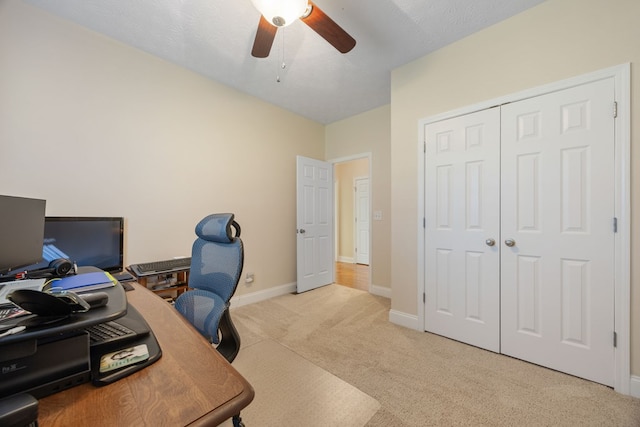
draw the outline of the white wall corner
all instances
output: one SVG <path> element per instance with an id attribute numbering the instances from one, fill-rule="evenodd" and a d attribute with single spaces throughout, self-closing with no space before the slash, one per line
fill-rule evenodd
<path id="1" fill-rule="evenodd" d="M 247 294 L 237 295 L 231 298 L 230 303 L 231 309 L 254 303 L 255 303 L 279 296 L 296 292 L 297 288 L 296 282 L 288 284 L 282 285 L 264 290 L 254 292 Z"/>
<path id="2" fill-rule="evenodd" d="M 414 330 L 423 331 L 417 316 L 394 310 L 389 310 L 389 321 L 400 326 L 406 327 Z"/>

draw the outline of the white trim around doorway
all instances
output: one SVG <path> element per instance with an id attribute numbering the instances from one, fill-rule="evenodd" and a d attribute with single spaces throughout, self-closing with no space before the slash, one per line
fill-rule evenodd
<path id="1" fill-rule="evenodd" d="M 372 152 L 366 152 L 358 154 L 327 160 L 330 163 L 335 166 L 335 164 L 364 159 L 368 159 L 369 194 L 369 212 L 372 213 L 372 191 L 374 178 L 372 171 Z M 373 268 L 372 262 L 372 222 L 370 218 L 369 225 L 369 269 Z M 373 294 L 387 297 L 387 294 L 383 295 L 379 292 L 379 287 L 374 286 L 372 282 L 372 275 L 370 272 L 369 277 L 369 282 L 368 286 L 369 292 Z"/>

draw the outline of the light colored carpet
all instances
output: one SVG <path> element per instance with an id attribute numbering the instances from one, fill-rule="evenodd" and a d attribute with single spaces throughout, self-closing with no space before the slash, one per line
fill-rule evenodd
<path id="1" fill-rule="evenodd" d="M 256 388 L 256 401 L 241 413 L 248 427 L 292 425 L 362 426 L 362 415 L 370 409 L 368 399 L 347 401 L 348 412 L 354 416 L 341 423 L 325 417 L 324 398 L 307 399 L 304 404 L 292 401 L 288 389 L 303 390 L 310 387 L 307 372 L 326 371 L 379 402 L 381 406 L 365 425 L 369 427 L 434 426 L 640 426 L 640 400 L 619 394 L 607 387 L 431 334 L 410 330 L 388 322 L 389 300 L 334 284 L 299 295 L 286 295 L 232 310 L 232 317 L 243 339 L 243 347 L 234 366 L 252 382 L 250 366 L 244 366 L 242 360 L 264 360 L 264 375 L 280 375 L 283 369 L 288 372 L 287 385 L 270 386 L 268 381 Z M 296 416 L 319 422 L 319 424 L 265 422 L 249 420 L 253 404 L 259 413 L 264 406 L 281 413 L 295 412 Z M 299 358 L 305 361 L 290 369 L 286 361 Z"/>
<path id="2" fill-rule="evenodd" d="M 241 416 L 247 426 L 300 426 L 311 427 L 342 426 L 364 426 L 381 406 L 377 401 L 356 388 L 310 362 L 283 346 L 271 340 L 264 340 L 244 348 L 233 364 L 254 387 L 256 395 L 252 404 L 243 411 Z"/>

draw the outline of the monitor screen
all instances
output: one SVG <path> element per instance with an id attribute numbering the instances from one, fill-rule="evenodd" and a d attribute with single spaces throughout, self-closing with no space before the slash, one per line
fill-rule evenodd
<path id="1" fill-rule="evenodd" d="M 0 274 L 40 261 L 42 254 L 46 200 L 0 195 Z"/>
<path id="2" fill-rule="evenodd" d="M 66 258 L 80 266 L 94 266 L 109 272 L 115 272 L 123 270 L 123 255 L 124 221 L 123 217 L 46 217 L 44 231 L 44 244 L 41 249 L 41 253 L 44 260 L 41 264 L 32 268 L 39 268 L 46 267 L 50 261 L 60 258 Z"/>

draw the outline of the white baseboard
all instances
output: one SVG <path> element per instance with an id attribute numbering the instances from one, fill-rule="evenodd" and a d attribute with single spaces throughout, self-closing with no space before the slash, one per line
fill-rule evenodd
<path id="1" fill-rule="evenodd" d="M 230 302 L 231 308 L 238 307 L 266 300 L 278 296 L 296 292 L 297 285 L 296 282 L 279 286 L 260 291 L 235 296 L 231 298 Z"/>
<path id="2" fill-rule="evenodd" d="M 394 310 L 389 310 L 389 320 L 390 322 L 401 326 L 420 331 L 424 331 L 421 325 L 419 325 L 418 318 L 417 316 Z"/>
<path id="3" fill-rule="evenodd" d="M 355 259 L 352 257 L 338 256 L 337 259 L 338 262 L 348 263 L 353 264 L 355 263 Z"/>
<path id="4" fill-rule="evenodd" d="M 391 289 L 387 287 L 380 286 L 371 284 L 370 291 L 371 294 L 391 299 Z"/>

